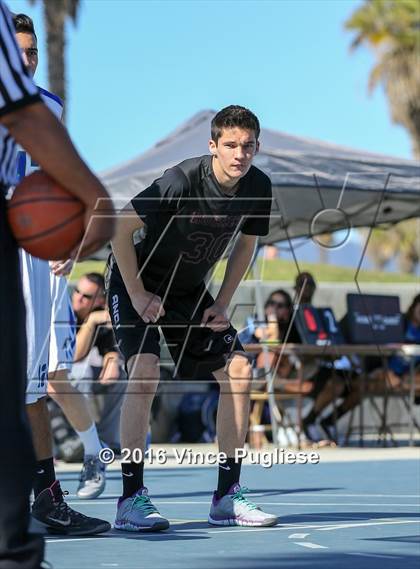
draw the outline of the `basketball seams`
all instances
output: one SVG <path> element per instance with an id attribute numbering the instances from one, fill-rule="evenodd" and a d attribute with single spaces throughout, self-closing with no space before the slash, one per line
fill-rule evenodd
<path id="1" fill-rule="evenodd" d="M 9 223 L 13 233 L 19 245 L 32 255 L 41 259 L 52 260 L 66 258 L 82 239 L 85 231 L 84 224 L 84 219 L 86 212 L 83 202 L 69 192 L 44 172 L 38 170 L 25 178 L 17 187 L 8 205 L 7 212 Z"/>
<path id="2" fill-rule="evenodd" d="M 8 209 L 12 209 L 23 205 L 41 202 L 45 201 L 52 202 L 59 202 L 76 203 L 80 201 L 75 198 L 68 198 L 64 196 L 62 197 L 52 197 L 48 195 L 45 195 L 30 199 L 25 197 L 20 200 L 18 196 L 8 207 Z"/>
<path id="3" fill-rule="evenodd" d="M 31 241 L 39 239 L 48 235 L 58 230 L 63 228 L 70 223 L 74 221 L 79 217 L 84 214 L 84 207 L 81 210 L 74 214 L 64 222 L 60 222 L 60 223 L 40 233 L 39 233 L 25 237 L 20 237 L 15 235 L 17 240 L 21 243 L 31 240 Z"/>

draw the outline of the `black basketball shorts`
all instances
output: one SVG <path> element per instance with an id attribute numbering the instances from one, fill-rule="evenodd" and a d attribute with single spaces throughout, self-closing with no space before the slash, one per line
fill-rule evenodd
<path id="1" fill-rule="evenodd" d="M 237 337 L 237 331 L 232 325 L 222 332 L 215 332 L 207 327 L 199 327 L 204 311 L 213 304 L 214 300 L 203 284 L 192 293 L 184 296 L 168 296 L 164 303 L 165 315 L 155 323 L 146 324 L 133 307 L 129 296 L 121 277 L 112 271 L 109 282 L 108 295 L 108 302 L 113 328 L 119 348 L 127 363 L 132 356 L 138 354 L 154 354 L 160 358 L 160 331 L 161 331 L 175 365 L 175 376 L 181 379 L 193 380 L 210 378 L 213 371 L 223 368 L 232 354 L 238 352 L 245 356 L 244 349 Z"/>

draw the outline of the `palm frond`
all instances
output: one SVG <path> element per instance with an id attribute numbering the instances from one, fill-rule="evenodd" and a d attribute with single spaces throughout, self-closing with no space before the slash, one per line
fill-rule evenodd
<path id="1" fill-rule="evenodd" d="M 66 12 L 69 15 L 73 22 L 77 21 L 78 12 L 80 5 L 80 0 L 67 0 Z"/>
<path id="2" fill-rule="evenodd" d="M 355 33 L 351 43 L 351 50 L 366 45 L 374 51 L 376 62 L 369 76 L 368 87 L 370 92 L 381 83 L 383 85 L 388 99 L 391 115 L 393 121 L 404 126 L 409 132 L 412 139 L 415 154 L 420 156 L 420 74 L 419 70 L 420 58 L 420 3 L 415 0 L 365 0 L 364 4 L 356 10 L 345 23 L 345 28 Z"/>

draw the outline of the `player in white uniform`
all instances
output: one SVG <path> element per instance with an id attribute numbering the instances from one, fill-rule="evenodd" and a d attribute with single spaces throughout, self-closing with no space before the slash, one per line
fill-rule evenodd
<path id="1" fill-rule="evenodd" d="M 27 311 L 28 363 L 28 380 L 26 399 L 27 404 L 34 403 L 47 394 L 47 379 L 48 373 L 53 373 L 59 370 L 70 370 L 73 360 L 75 344 L 75 317 L 71 307 L 70 299 L 67 288 L 67 284 L 62 271 L 57 270 L 63 263 L 51 263 L 51 270 L 48 262 L 34 257 L 21 248 L 20 256 L 24 289 L 24 294 Z M 20 180 L 39 168 L 24 151 L 20 151 L 18 155 L 18 176 Z M 63 106 L 59 98 L 40 87 L 40 91 L 43 101 L 57 117 L 61 118 Z"/>
<path id="2" fill-rule="evenodd" d="M 54 269 L 59 268 L 61 264 L 51 263 L 50 278 L 52 310 L 51 314 L 52 318 L 52 324 L 50 332 L 49 353 L 49 368 L 48 368 L 50 380 L 49 385 L 54 381 L 56 372 L 65 370 L 67 375 L 71 370 L 75 352 L 76 336 L 76 319 L 72 307 L 66 279 L 62 276 L 54 274 Z M 53 398 L 54 395 L 49 388 L 48 391 Z"/>
<path id="3" fill-rule="evenodd" d="M 55 478 L 51 448 L 51 434 L 49 426 L 49 416 L 45 401 L 47 392 L 61 407 L 83 442 L 85 450 L 85 459 L 78 490 L 78 497 L 87 499 L 96 497 L 103 492 L 105 485 L 104 467 L 97 457 L 101 447 L 96 428 L 89 413 L 86 401 L 81 393 L 71 385 L 68 376 L 73 360 L 76 339 L 75 318 L 71 305 L 66 279 L 62 275 L 69 272 L 72 264 L 58 262 L 50 264 L 46 261 L 34 258 L 22 249 L 20 255 L 22 269 L 24 294 L 27 312 L 28 360 L 28 381 L 26 399 L 28 413 L 33 431 L 34 441 L 38 457 L 48 457 L 39 461 L 34 486 L 35 496 L 50 485 Z M 31 75 L 35 73 L 37 62 L 36 52 L 32 57 L 26 53 L 32 49 L 25 44 L 36 41 L 35 32 L 31 31 L 32 21 L 23 15 L 17 15 L 14 19 L 17 32 L 16 37 L 21 48 L 26 49 L 24 53 L 24 61 Z M 23 150 L 18 157 L 18 175 L 20 179 L 39 168 Z M 61 119 L 63 106 L 60 99 L 44 89 L 40 89 L 41 95 L 45 103 L 56 116 Z"/>
<path id="4" fill-rule="evenodd" d="M 34 404 L 41 398 L 46 396 L 49 365 L 49 344 L 50 338 L 51 314 L 50 272 L 48 262 L 33 257 L 21 249 L 19 253 L 20 258 L 24 297 L 26 310 L 27 351 L 28 355 L 27 368 L 28 380 L 27 378 L 26 404 Z"/>

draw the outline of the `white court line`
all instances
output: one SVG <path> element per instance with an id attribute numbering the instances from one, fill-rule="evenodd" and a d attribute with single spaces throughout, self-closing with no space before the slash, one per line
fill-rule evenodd
<path id="1" fill-rule="evenodd" d="M 223 529 L 212 529 L 210 525 L 207 532 L 213 534 L 218 533 L 228 533 L 248 531 L 252 532 L 273 531 L 289 531 L 295 529 L 306 529 L 323 531 L 345 529 L 353 527 L 357 527 L 383 525 L 416 524 L 419 524 L 419 520 L 406 520 L 402 521 L 377 522 L 365 523 L 348 524 L 336 525 L 304 525 L 282 524 L 278 526 L 270 527 L 243 527 L 232 529 L 227 527 Z M 78 541 L 84 541 L 98 539 L 104 539 L 104 535 L 101 536 L 80 538 L 46 539 L 47 543 Z M 178 529 L 176 533 L 187 532 L 191 532 L 192 528 L 188 528 L 184 529 Z M 114 535 L 111 537 L 120 537 Z"/>
<path id="2" fill-rule="evenodd" d="M 358 556 L 369 557 L 379 558 L 388 559 L 402 559 L 402 557 L 401 556 L 389 555 L 371 554 L 354 552 L 355 553 L 346 553 L 346 555 Z"/>
<path id="3" fill-rule="evenodd" d="M 321 497 L 375 497 L 398 498 L 419 498 L 419 494 L 367 494 L 356 494 L 334 493 L 324 493 L 320 492 L 316 493 L 312 493 L 303 491 L 299 492 L 288 492 L 286 491 L 281 494 L 285 497 L 290 495 L 294 495 L 300 497 L 312 496 Z M 252 496 L 264 496 L 268 493 L 269 494 L 271 492 L 263 493 L 254 493 L 250 492 L 249 495 Z"/>
<path id="4" fill-rule="evenodd" d="M 383 503 L 370 503 L 362 502 L 364 503 L 348 502 L 270 502 L 258 501 L 258 504 L 265 505 L 280 505 L 303 506 L 341 506 L 346 507 L 353 506 L 380 507 L 378 506 L 394 507 L 415 508 L 420 509 L 420 504 Z"/>
<path id="5" fill-rule="evenodd" d="M 325 526 L 303 525 L 283 524 L 283 526 L 262 528 L 256 527 L 244 527 L 232 529 L 226 527 L 226 528 L 219 530 L 214 529 L 209 525 L 207 529 L 209 533 L 222 533 L 242 531 L 256 531 L 254 530 L 262 531 L 285 530 L 289 531 L 295 529 L 317 529 Z M 80 538 L 46 538 L 45 542 L 50 543 L 67 542 L 84 541 L 108 538 L 115 537 L 119 538 L 121 536 L 113 534 L 107 536 L 103 534 L 101 536 Z M 192 528 L 188 528 L 184 529 L 178 529 L 176 533 L 185 532 L 191 532 Z M 124 536 L 123 531 L 121 535 L 122 539 Z M 205 520 L 199 520 L 204 522 Z"/>
<path id="6" fill-rule="evenodd" d="M 245 528 L 237 529 L 239 528 L 212 531 L 211 533 L 219 533 L 225 531 L 230 533 L 240 531 L 252 531 L 257 529 L 260 531 L 274 531 L 296 529 L 308 529 L 322 531 L 345 529 L 347 528 L 365 526 L 387 525 L 410 524 L 419 524 L 419 520 L 405 520 L 403 521 L 375 522 L 359 524 L 358 523 L 354 524 L 332 525 L 314 525 L 292 526 L 285 524 L 281 524 L 277 526 L 266 528 Z"/>
<path id="7" fill-rule="evenodd" d="M 353 506 L 378 507 L 382 506 L 387 507 L 399 507 L 420 508 L 420 504 L 383 503 L 379 503 L 331 502 L 282 502 L 262 501 L 258 501 L 258 504 L 262 505 L 277 506 L 314 506 L 339 506 L 346 507 Z M 157 504 L 166 505 L 209 505 L 211 501 L 210 499 L 206 501 L 194 501 L 162 500 L 156 499 L 153 501 Z M 76 501 L 72 500 L 65 500 L 70 505 L 95 504 L 106 505 L 111 505 L 115 507 L 114 502 L 106 501 L 99 499 L 95 499 L 93 500 L 80 500 Z"/>
<path id="8" fill-rule="evenodd" d="M 284 524 L 280 524 L 276 526 L 266 527 L 238 527 L 232 528 L 232 526 L 226 526 L 225 529 L 213 529 L 210 533 L 238 532 L 239 531 L 254 531 L 258 530 L 259 532 L 264 531 L 289 531 L 295 529 L 309 529 L 311 530 L 321 528 L 326 526 L 324 525 L 302 525 Z M 177 530 L 180 531 L 192 531 L 188 529 L 183 530 Z M 209 525 L 209 530 L 211 527 Z"/>
<path id="9" fill-rule="evenodd" d="M 90 537 L 70 538 L 48 539 L 45 539 L 46 543 L 50 544 L 51 543 L 65 542 L 86 541 L 99 539 L 103 539 L 103 535 L 95 537 Z"/>
<path id="10" fill-rule="evenodd" d="M 331 531 L 339 529 L 344 529 L 356 527 L 362 527 L 384 525 L 388 525 L 415 524 L 420 524 L 420 520 L 393 520 L 389 521 L 379 521 L 362 523 L 346 524 L 336 525 L 320 528 L 316 528 L 320 531 Z"/>
<path id="11" fill-rule="evenodd" d="M 362 502 L 364 503 L 348 502 L 274 502 L 258 501 L 258 504 L 265 505 L 280 505 L 303 506 L 342 506 L 346 507 L 351 506 L 356 506 L 377 507 L 381 506 L 392 507 L 403 507 L 416 508 L 420 509 L 420 504 L 383 503 L 370 503 Z M 169 502 L 160 502 L 160 503 L 164 504 Z M 155 503 L 159 503 L 157 499 Z"/>
<path id="12" fill-rule="evenodd" d="M 309 533 L 295 533 L 288 536 L 289 539 L 303 539 L 310 535 Z"/>
<path id="13" fill-rule="evenodd" d="M 297 545 L 299 545 L 307 548 L 316 549 L 329 549 L 327 548 L 329 547 L 310 542 L 293 542 Z"/>
<path id="14" fill-rule="evenodd" d="M 364 524 L 344 524 L 341 526 L 319 526 L 313 525 L 295 526 L 291 524 L 283 524 L 280 526 L 266 528 L 260 527 L 247 528 L 243 527 L 233 529 L 226 527 L 223 529 L 213 529 L 209 526 L 207 534 L 224 533 L 253 532 L 258 533 L 265 531 L 289 531 L 292 529 L 302 529 L 319 530 L 319 531 L 344 529 L 352 527 L 369 526 L 384 525 L 384 523 L 389 525 L 406 524 L 419 524 L 418 520 L 414 521 L 404 520 L 406 521 L 375 522 Z M 76 541 L 87 541 L 97 539 L 105 539 L 103 534 L 96 537 L 80 537 L 57 539 L 45 539 L 46 543 L 58 543 Z M 181 533 L 195 531 L 188 527 L 187 529 L 178 529 L 176 533 Z M 112 536 L 108 536 L 107 539 L 114 537 L 120 537 L 113 534 Z"/>
<path id="15" fill-rule="evenodd" d="M 319 493 L 293 492 L 289 492 L 285 491 L 287 492 L 281 493 L 283 497 L 294 496 L 301 497 L 314 496 L 319 498 L 322 497 L 331 497 L 335 498 L 344 497 L 360 497 L 365 498 L 369 497 L 400 498 L 415 498 L 419 499 L 419 494 L 347 494 L 334 494 Z M 120 496 L 120 494 L 101 494 L 101 499 L 109 498 L 110 499 L 118 499 Z M 268 493 L 257 493 L 249 492 L 248 495 L 254 497 L 263 497 Z M 77 498 L 77 494 L 71 494 L 71 492 L 68 496 L 70 499 Z M 209 491 L 210 500 L 212 495 Z M 95 502 L 99 501 L 96 498 L 94 501 Z"/>

